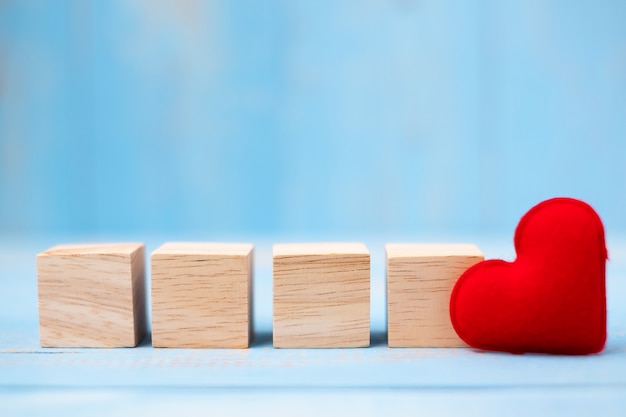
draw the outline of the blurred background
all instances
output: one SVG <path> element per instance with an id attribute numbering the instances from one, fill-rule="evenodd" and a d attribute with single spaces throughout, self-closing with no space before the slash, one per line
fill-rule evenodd
<path id="1" fill-rule="evenodd" d="M 0 232 L 3 236 L 57 234 L 163 233 L 205 235 L 346 233 L 401 234 L 511 233 L 522 214 L 538 201 L 554 196 L 573 196 L 590 202 L 603 217 L 608 234 L 626 233 L 626 1 L 422 1 L 418 0 L 316 1 L 89 1 L 0 1 Z"/>

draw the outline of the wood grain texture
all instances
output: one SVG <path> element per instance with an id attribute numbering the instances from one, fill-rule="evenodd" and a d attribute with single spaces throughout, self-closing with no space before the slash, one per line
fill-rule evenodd
<path id="1" fill-rule="evenodd" d="M 249 244 L 186 242 L 164 244 L 151 254 L 152 264 L 152 343 L 154 347 L 225 348 L 248 348 L 250 343 L 252 332 L 252 279 L 253 245 Z"/>
<path id="2" fill-rule="evenodd" d="M 40 342 L 43 347 L 134 347 L 142 340 L 146 332 L 145 287 L 145 270 L 144 247 L 142 243 L 59 245 L 37 254 L 37 265 L 40 329 Z"/>
<path id="3" fill-rule="evenodd" d="M 475 245 L 467 244 L 386 244 L 387 260 L 388 341 L 389 347 L 462 347 L 466 345 L 455 333 L 450 320 L 449 307 L 450 295 L 456 282 L 465 270 L 484 259 L 482 252 Z"/>
<path id="4" fill-rule="evenodd" d="M 370 342 L 370 255 L 365 245 L 358 243 L 305 243 L 303 244 L 279 244 L 273 246 L 273 295 L 274 305 L 273 328 L 273 340 L 275 348 L 321 348 L 344 347 L 368 347 Z"/>

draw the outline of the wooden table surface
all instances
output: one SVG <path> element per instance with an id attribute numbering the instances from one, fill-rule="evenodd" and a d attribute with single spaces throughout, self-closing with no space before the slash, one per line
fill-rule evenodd
<path id="1" fill-rule="evenodd" d="M 482 352 L 467 348 L 435 349 L 391 349 L 386 346 L 384 239 L 364 240 L 372 254 L 371 315 L 372 336 L 370 349 L 273 349 L 271 341 L 272 286 L 271 245 L 275 240 L 255 240 L 255 338 L 249 350 L 152 349 L 149 337 L 136 349 L 46 349 L 39 347 L 35 254 L 60 241 L 52 239 L 26 240 L 0 239 L 0 416 L 25 415 L 241 415 L 245 414 L 298 415 L 552 415 L 556 414 L 626 416 L 626 238 L 610 239 L 607 281 L 609 339 L 602 354 L 583 357 L 539 355 L 516 355 Z M 473 238 L 487 257 L 514 258 L 512 245 L 508 237 Z M 147 240 L 147 254 L 164 240 Z"/>

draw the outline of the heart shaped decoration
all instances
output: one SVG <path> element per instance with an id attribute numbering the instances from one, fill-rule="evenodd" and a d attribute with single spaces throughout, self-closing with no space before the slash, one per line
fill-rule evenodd
<path id="1" fill-rule="evenodd" d="M 488 350 L 518 353 L 530 352 L 560 354 L 588 354 L 600 352 L 604 346 L 606 338 L 606 304 L 605 271 L 607 255 L 603 224 L 592 207 L 581 201 L 569 198 L 555 198 L 540 203 L 524 215 L 517 227 L 514 240 L 517 257 L 516 261 L 488 260 L 477 264 L 467 270 L 456 283 L 451 296 L 450 305 L 451 322 L 459 337 L 472 347 Z"/>

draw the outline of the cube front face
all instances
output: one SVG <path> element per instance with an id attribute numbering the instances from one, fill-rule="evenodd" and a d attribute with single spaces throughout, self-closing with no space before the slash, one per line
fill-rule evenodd
<path id="1" fill-rule="evenodd" d="M 56 246 L 37 255 L 39 309 L 40 325 L 40 342 L 43 347 L 135 347 L 145 334 L 145 299 L 144 286 L 145 276 L 144 245 L 139 243 L 129 244 L 72 245 Z"/>
<path id="2" fill-rule="evenodd" d="M 248 348 L 251 337 L 252 244 L 169 243 L 164 245 L 152 253 L 152 344 L 156 347 L 225 348 Z"/>
<path id="3" fill-rule="evenodd" d="M 274 348 L 321 348 L 344 347 L 368 347 L 370 342 L 370 256 L 364 244 L 291 244 L 274 246 L 273 276 L 274 304 L 273 335 Z"/>
<path id="4" fill-rule="evenodd" d="M 386 244 L 387 260 L 388 336 L 389 347 L 462 347 L 467 345 L 456 334 L 450 320 L 449 308 L 450 296 L 456 282 L 468 268 L 483 260 L 484 256 L 476 246 L 461 244 Z"/>

